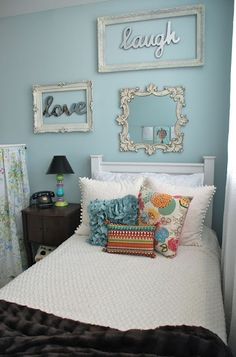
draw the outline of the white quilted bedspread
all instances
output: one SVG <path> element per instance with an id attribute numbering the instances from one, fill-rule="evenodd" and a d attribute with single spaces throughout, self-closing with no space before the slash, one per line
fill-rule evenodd
<path id="1" fill-rule="evenodd" d="M 226 342 L 224 315 L 221 291 L 220 276 L 219 251 L 218 243 L 212 231 L 204 227 L 203 247 L 180 246 L 177 257 L 171 259 L 158 255 L 156 259 L 141 257 L 110 254 L 101 251 L 101 247 L 96 247 L 88 244 L 85 237 L 74 235 L 43 260 L 37 263 L 0 290 L 0 298 L 42 310 L 63 317 L 90 323 L 113 327 L 123 330 L 132 328 L 147 329 L 163 325 L 196 325 L 206 327 L 217 334 Z"/>

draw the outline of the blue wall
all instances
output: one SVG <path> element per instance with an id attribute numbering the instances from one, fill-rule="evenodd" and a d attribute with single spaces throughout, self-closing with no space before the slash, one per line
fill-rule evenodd
<path id="1" fill-rule="evenodd" d="M 233 0 L 204 0 L 200 2 L 192 0 L 115 0 L 107 2 L 86 5 L 0 19 L 0 143 L 27 143 L 27 148 L 29 177 L 32 192 L 44 189 L 55 189 L 55 177 L 45 173 L 53 155 L 66 154 L 76 174 L 65 177 L 66 196 L 69 201 L 76 202 L 80 200 L 78 176 L 90 175 L 89 162 L 89 154 L 104 154 L 105 160 L 144 161 L 174 161 L 183 162 L 187 161 L 198 162 L 203 155 L 215 155 L 217 159 L 215 176 L 217 189 L 214 212 L 214 226 L 220 237 L 222 221 L 227 153 L 227 140 L 229 105 L 230 66 L 233 7 Z M 98 16 L 115 15 L 137 11 L 170 8 L 198 3 L 205 4 L 205 66 L 189 68 L 158 69 L 110 73 L 97 73 L 97 41 L 96 20 Z M 183 85 L 186 89 L 186 112 L 189 122 L 185 128 L 184 151 L 180 154 L 164 154 L 160 152 L 149 157 L 141 151 L 137 153 L 125 153 L 119 152 L 118 136 L 120 129 L 115 120 L 120 111 L 119 106 L 119 89 L 126 87 L 143 87 L 152 82 L 160 86 Z M 61 81 L 72 82 L 89 79 L 93 81 L 94 111 L 94 131 L 87 133 L 77 132 L 61 134 L 33 134 L 32 95 L 32 85 L 56 84 Z"/>

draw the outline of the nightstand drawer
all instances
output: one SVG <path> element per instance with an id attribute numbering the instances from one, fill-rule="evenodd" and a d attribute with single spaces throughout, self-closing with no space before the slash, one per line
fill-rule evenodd
<path id="1" fill-rule="evenodd" d="M 29 215 L 26 217 L 27 221 L 27 232 L 28 240 L 40 243 L 43 241 L 43 218 L 36 215 Z"/>
<path id="2" fill-rule="evenodd" d="M 39 218 L 38 216 L 30 215 L 30 220 L 28 216 L 28 240 L 33 242 L 37 242 L 41 244 L 47 245 L 56 246 L 62 243 L 65 239 L 69 237 L 69 229 L 67 229 L 67 225 L 66 218 L 58 217 L 43 217 Z"/>
<path id="3" fill-rule="evenodd" d="M 28 265 L 32 265 L 33 261 L 32 247 L 31 243 L 41 244 L 55 247 L 59 245 L 73 234 L 80 222 L 80 204 L 70 204 L 66 207 L 60 208 L 56 207 L 45 209 L 40 209 L 35 206 L 31 206 L 23 210 L 22 213 L 24 237 L 24 241 L 28 260 Z"/>
<path id="4" fill-rule="evenodd" d="M 51 218 L 46 217 L 43 222 L 43 234 L 44 232 L 43 244 L 51 246 L 57 246 L 60 244 L 71 235 L 72 235 L 74 231 L 73 230 L 69 230 L 68 223 L 68 218 L 64 217 L 65 218 L 59 217 L 49 217 Z"/>

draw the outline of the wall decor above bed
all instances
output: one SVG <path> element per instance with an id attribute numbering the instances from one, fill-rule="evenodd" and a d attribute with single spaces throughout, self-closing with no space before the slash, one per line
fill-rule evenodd
<path id="1" fill-rule="evenodd" d="M 122 128 L 120 135 L 120 151 L 137 151 L 143 148 L 148 155 L 152 155 L 158 150 L 162 150 L 164 153 L 169 152 L 183 152 L 183 144 L 184 134 L 181 129 L 188 121 L 187 117 L 182 112 L 183 107 L 185 107 L 185 90 L 182 86 L 170 87 L 164 87 L 161 91 L 155 84 L 150 84 L 143 90 L 139 88 L 123 88 L 120 92 L 120 105 L 122 112 L 116 119 L 118 123 Z"/>
<path id="2" fill-rule="evenodd" d="M 91 131 L 93 127 L 92 108 L 92 81 L 84 81 L 80 82 L 67 84 L 62 82 L 55 85 L 33 85 L 33 101 L 34 123 L 34 133 L 41 133 L 52 132 L 61 133 L 77 131 Z"/>
<path id="3" fill-rule="evenodd" d="M 126 14 L 124 15 L 99 17 L 97 21 L 98 33 L 98 68 L 99 72 L 107 72 L 159 68 L 186 67 L 203 65 L 204 61 L 204 5 L 198 5 L 167 9 L 160 9 L 146 12 Z"/>

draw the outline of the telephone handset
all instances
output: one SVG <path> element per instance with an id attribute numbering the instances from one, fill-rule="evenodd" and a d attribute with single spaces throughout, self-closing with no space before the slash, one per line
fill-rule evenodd
<path id="1" fill-rule="evenodd" d="M 35 193 L 31 196 L 32 201 L 33 200 L 36 200 L 36 203 L 39 208 L 49 208 L 53 206 L 52 196 L 53 198 L 55 195 L 53 191 L 40 191 Z"/>

